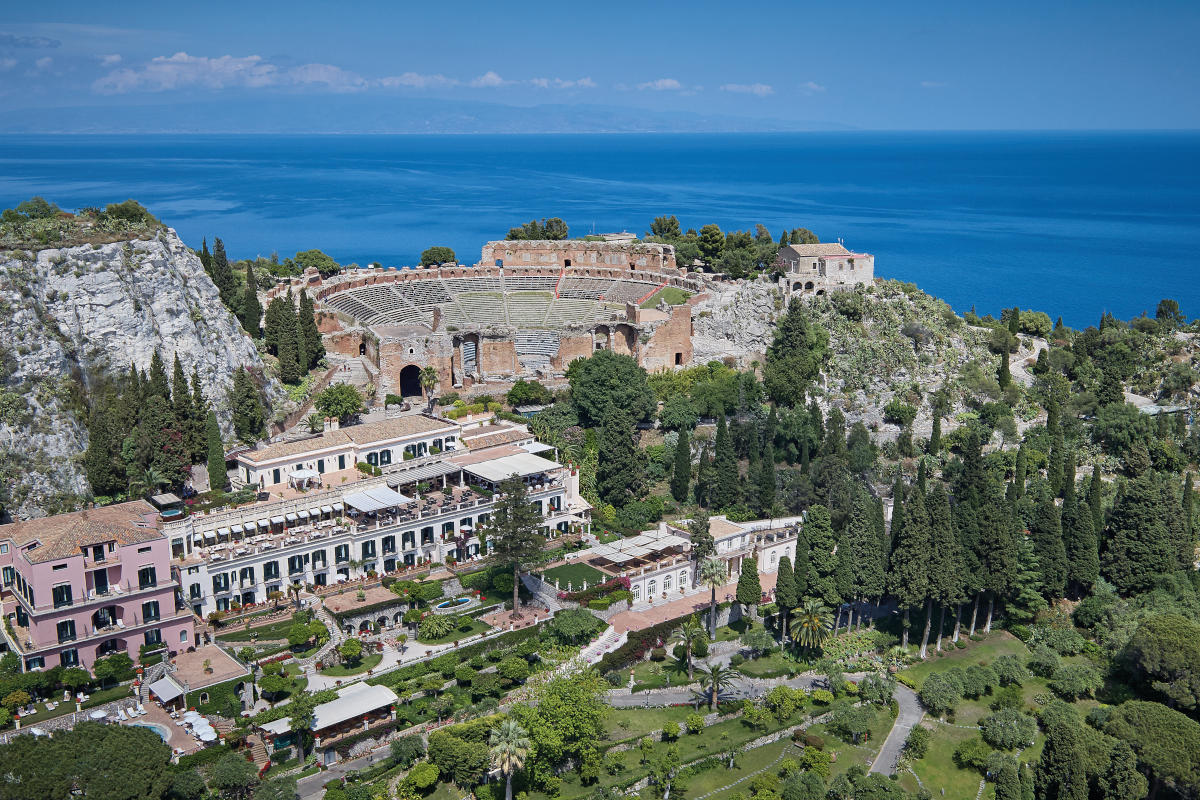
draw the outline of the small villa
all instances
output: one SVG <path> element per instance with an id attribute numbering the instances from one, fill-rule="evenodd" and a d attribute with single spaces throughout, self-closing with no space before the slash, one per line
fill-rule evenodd
<path id="1" fill-rule="evenodd" d="M 315 739 L 315 749 L 319 763 L 328 765 L 338 761 L 336 746 L 339 741 L 368 730 L 374 725 L 394 719 L 393 707 L 398 700 L 397 694 L 386 686 L 358 682 L 339 689 L 337 699 L 315 706 L 312 729 Z M 263 724 L 260 729 L 269 739 L 274 749 L 284 746 L 292 741 L 291 718 L 285 717 Z"/>

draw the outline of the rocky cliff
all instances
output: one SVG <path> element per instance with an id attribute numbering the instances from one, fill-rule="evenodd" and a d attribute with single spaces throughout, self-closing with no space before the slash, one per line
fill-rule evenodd
<path id="1" fill-rule="evenodd" d="M 254 345 L 221 302 L 217 290 L 199 261 L 171 229 L 138 239 L 65 248 L 0 252 L 0 461 L 0 487 L 8 512 L 14 517 L 36 516 L 75 507 L 89 495 L 80 462 L 87 445 L 86 394 L 115 370 L 127 370 L 130 363 L 146 369 L 156 348 L 169 366 L 177 353 L 189 377 L 195 365 L 205 394 L 227 431 L 231 412 L 226 399 L 237 366 L 244 366 L 261 377 L 264 365 Z M 269 402 L 285 396 L 276 381 L 263 380 Z"/>

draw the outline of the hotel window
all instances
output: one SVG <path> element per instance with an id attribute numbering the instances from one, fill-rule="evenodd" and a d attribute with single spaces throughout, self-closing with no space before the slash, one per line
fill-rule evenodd
<path id="1" fill-rule="evenodd" d="M 633 600 L 637 601 L 641 599 L 641 584 L 635 584 L 632 587 Z"/>
<path id="2" fill-rule="evenodd" d="M 686 570 L 679 572 L 679 589 L 687 589 L 689 584 L 688 573 Z"/>
<path id="3" fill-rule="evenodd" d="M 229 578 L 227 574 L 221 573 L 223 574 L 214 575 L 212 579 L 214 593 L 218 593 L 228 591 L 229 587 Z"/>
<path id="4" fill-rule="evenodd" d="M 327 566 L 327 555 L 325 550 L 321 550 L 313 553 L 312 552 L 311 559 L 314 569 L 318 568 L 317 566 L 319 562 L 321 568 Z"/>
<path id="5" fill-rule="evenodd" d="M 346 467 L 346 459 L 345 455 L 338 455 L 338 469 L 343 471 Z"/>
<path id="6" fill-rule="evenodd" d="M 10 566 L 4 566 L 1 573 L 3 585 L 10 586 L 14 583 L 16 576 L 15 569 Z"/>
<path id="7" fill-rule="evenodd" d="M 160 617 L 159 605 L 158 601 L 149 601 L 142 604 L 142 614 L 144 622 L 157 621 Z"/>
<path id="8" fill-rule="evenodd" d="M 392 463 L 392 452 L 390 449 L 386 449 L 379 452 L 379 465 L 388 465 Z"/>
<path id="9" fill-rule="evenodd" d="M 263 569 L 264 580 L 278 579 L 280 575 L 280 570 L 279 563 L 276 561 L 265 562 Z"/>
<path id="10" fill-rule="evenodd" d="M 304 572 L 304 567 L 303 556 L 299 555 L 289 557 L 288 561 L 289 571 L 289 576 Z"/>
<path id="11" fill-rule="evenodd" d="M 367 453 L 367 463 L 373 466 L 379 466 L 379 453 Z"/>
<path id="12" fill-rule="evenodd" d="M 442 533 L 443 537 L 450 536 L 454 535 L 454 522 L 447 522 L 442 524 Z"/>
<path id="13" fill-rule="evenodd" d="M 74 640 L 76 637 L 75 621 L 71 620 L 65 620 L 57 623 L 57 636 L 60 643 Z"/>
<path id="14" fill-rule="evenodd" d="M 318 474 L 323 474 L 325 471 L 325 459 L 317 459 L 317 470 Z"/>
<path id="15" fill-rule="evenodd" d="M 671 590 L 672 586 L 672 576 L 666 575 L 663 579 L 663 588 L 664 592 Z"/>
<path id="16" fill-rule="evenodd" d="M 70 606 L 73 601 L 71 585 L 67 584 L 53 587 L 52 592 L 54 608 L 58 608 Z"/>
<path id="17" fill-rule="evenodd" d="M 145 632 L 144 636 L 145 644 L 148 645 L 158 645 L 162 643 L 161 631 L 158 629 L 153 629 Z"/>
<path id="18" fill-rule="evenodd" d="M 156 576 L 156 571 L 154 566 L 141 567 L 138 572 L 139 588 L 144 589 L 153 587 L 157 585 Z"/>
<path id="19" fill-rule="evenodd" d="M 72 648 L 60 651 L 60 664 L 64 667 L 70 667 L 79 665 L 78 653 L 77 649 Z"/>
<path id="20" fill-rule="evenodd" d="M 361 558 L 364 560 L 376 557 L 376 544 L 374 540 L 362 542 L 361 549 Z"/>
<path id="21" fill-rule="evenodd" d="M 657 591 L 657 580 L 651 579 L 648 583 L 648 591 L 649 595 L 653 596 Z"/>
<path id="22" fill-rule="evenodd" d="M 390 535 L 383 538 L 382 543 L 382 552 L 386 554 L 396 553 L 396 538 L 394 535 Z"/>
<path id="23" fill-rule="evenodd" d="M 335 546 L 335 563 L 342 563 L 348 561 L 350 557 L 349 552 L 349 545 L 344 544 Z"/>
<path id="24" fill-rule="evenodd" d="M 191 599 L 200 599 L 201 595 L 201 587 L 199 583 L 191 583 L 189 591 L 189 595 Z"/>
<path id="25" fill-rule="evenodd" d="M 40 670 L 44 668 L 44 657 L 39 656 L 26 659 L 26 671 L 36 670 Z"/>
<path id="26" fill-rule="evenodd" d="M 180 642 L 185 644 L 188 640 L 188 634 L 186 629 L 180 631 Z"/>
<path id="27" fill-rule="evenodd" d="M 432 526 L 421 528 L 421 544 L 431 544 L 434 540 L 434 530 Z"/>

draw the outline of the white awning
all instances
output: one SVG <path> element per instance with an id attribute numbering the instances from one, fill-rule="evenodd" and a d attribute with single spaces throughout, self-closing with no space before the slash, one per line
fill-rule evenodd
<path id="1" fill-rule="evenodd" d="M 290 513 L 285 514 L 285 519 L 290 523 L 295 523 L 298 518 L 296 514 L 288 512 Z"/>
<path id="2" fill-rule="evenodd" d="M 534 441 L 520 444 L 518 446 L 527 452 L 534 454 L 549 451 L 554 449 L 554 447 L 550 445 L 540 442 Z"/>
<path id="3" fill-rule="evenodd" d="M 204 536 L 206 540 L 210 540 L 215 541 L 217 537 L 215 531 L 209 530 L 204 532 Z"/>
<path id="4" fill-rule="evenodd" d="M 315 479 L 319 477 L 319 473 L 317 471 L 309 469 L 298 469 L 288 474 L 288 478 L 296 480 L 302 480 Z"/>
<path id="5" fill-rule="evenodd" d="M 344 507 L 342 503 L 338 502 L 333 504 L 332 509 L 335 512 L 340 512 L 344 511 Z"/>
<path id="6" fill-rule="evenodd" d="M 193 535 L 193 544 L 202 544 L 204 538 L 202 533 L 198 532 Z"/>
<path id="7" fill-rule="evenodd" d="M 183 693 L 179 686 L 167 676 L 151 683 L 147 688 L 163 702 L 168 702 L 182 695 Z"/>
<path id="8" fill-rule="evenodd" d="M 217 529 L 217 533 L 218 537 L 223 536 L 230 536 L 230 529 L 222 527 Z"/>
<path id="9" fill-rule="evenodd" d="M 314 507 L 309 510 L 309 514 L 313 517 L 319 517 L 322 512 L 322 508 L 318 507 Z"/>
<path id="10" fill-rule="evenodd" d="M 521 453 L 490 460 L 471 465 L 465 466 L 463 470 L 493 483 L 498 483 L 515 475 L 519 477 L 527 477 L 560 468 L 561 464 L 527 453 Z"/>
<path id="11" fill-rule="evenodd" d="M 257 526 L 261 529 L 265 529 L 270 527 L 270 522 L 267 518 L 262 518 L 257 521 Z"/>
<path id="12" fill-rule="evenodd" d="M 377 487 L 367 490 L 346 495 L 343 500 L 352 507 L 364 512 L 372 512 L 402 505 L 411 501 L 411 498 L 385 487 Z"/>
<path id="13" fill-rule="evenodd" d="M 234 524 L 231 528 L 232 533 L 238 534 L 242 533 L 246 530 L 242 524 Z"/>
<path id="14" fill-rule="evenodd" d="M 314 717 L 312 731 L 319 731 L 350 720 L 359 719 L 364 715 L 390 706 L 399 700 L 397 694 L 386 686 L 358 682 L 338 690 L 338 696 L 335 700 L 316 706 L 313 711 Z M 262 730 L 273 735 L 280 735 L 290 731 L 290 716 L 260 725 Z"/>
<path id="15" fill-rule="evenodd" d="M 334 509 L 330 506 L 321 506 L 319 511 L 323 514 L 328 514 L 333 513 Z"/>
<path id="16" fill-rule="evenodd" d="M 308 510 L 301 509 L 296 513 L 300 519 L 308 519 L 310 514 Z"/>
<path id="17" fill-rule="evenodd" d="M 271 523 L 276 525 L 280 525 L 284 524 L 285 520 L 284 516 L 280 515 L 281 516 L 273 516 L 270 521 Z"/>

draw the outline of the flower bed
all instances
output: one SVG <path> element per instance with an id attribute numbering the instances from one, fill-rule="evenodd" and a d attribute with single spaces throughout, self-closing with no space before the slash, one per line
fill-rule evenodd
<path id="1" fill-rule="evenodd" d="M 630 590 L 630 580 L 625 577 L 615 577 L 582 591 L 572 592 L 559 591 L 558 600 L 566 600 L 584 604 L 616 592 L 624 592 L 628 594 Z"/>

